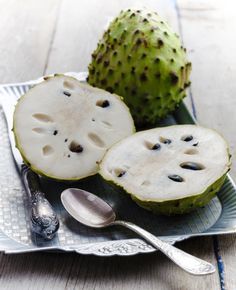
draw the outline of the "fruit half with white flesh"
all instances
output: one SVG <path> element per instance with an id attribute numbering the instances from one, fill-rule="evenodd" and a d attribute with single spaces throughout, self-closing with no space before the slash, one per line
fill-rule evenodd
<path id="1" fill-rule="evenodd" d="M 204 206 L 213 198 L 224 182 L 227 173 L 230 167 L 230 157 L 227 143 L 218 133 L 212 130 L 195 125 L 177 125 L 166 127 L 153 129 L 139 132 L 119 142 L 109 149 L 100 165 L 100 173 L 106 180 L 111 181 L 123 188 L 140 206 L 158 213 L 169 215 L 187 213 L 198 207 Z"/>
<path id="2" fill-rule="evenodd" d="M 77 180 L 97 173 L 99 162 L 108 148 L 118 141 L 126 137 L 134 132 L 134 124 L 128 108 L 123 102 L 120 97 L 100 89 L 94 88 L 71 77 L 60 75 L 46 78 L 42 83 L 38 84 L 29 90 L 25 95 L 21 97 L 16 106 L 14 114 L 14 127 L 13 129 L 17 146 L 24 160 L 33 170 L 41 175 L 60 180 Z"/>

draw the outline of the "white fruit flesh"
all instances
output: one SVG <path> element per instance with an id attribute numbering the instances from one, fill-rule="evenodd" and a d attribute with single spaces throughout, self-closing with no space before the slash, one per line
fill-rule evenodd
<path id="1" fill-rule="evenodd" d="M 228 171 L 230 163 L 227 142 L 216 132 L 209 129 L 194 125 L 178 125 L 174 126 L 153 129 L 145 131 L 139 132 L 121 141 L 110 149 L 105 156 L 100 166 L 100 173 L 106 180 L 110 180 L 124 188 L 129 193 L 133 195 L 140 200 L 149 201 L 160 202 L 185 198 L 203 193 L 212 184 Z M 199 170 L 194 170 L 183 168 L 188 162 L 193 163 L 199 167 Z M 183 179 L 182 182 L 174 181 L 170 177 L 176 175 Z M 155 150 L 151 148 L 158 143 L 161 147 Z M 194 137 L 189 141 L 183 141 L 190 136 Z M 168 144 L 168 139 L 172 142 Z"/>
<path id="2" fill-rule="evenodd" d="M 14 130 L 17 146 L 26 162 L 36 171 L 44 175 L 58 179 L 68 180 L 79 179 L 96 173 L 98 169 L 98 164 L 107 149 L 112 145 L 123 138 L 133 133 L 134 127 L 132 118 L 127 107 L 118 96 L 109 93 L 103 90 L 94 88 L 86 84 L 82 84 L 76 79 L 62 75 L 50 78 L 29 90 L 19 101 L 16 107 L 14 115 Z"/>

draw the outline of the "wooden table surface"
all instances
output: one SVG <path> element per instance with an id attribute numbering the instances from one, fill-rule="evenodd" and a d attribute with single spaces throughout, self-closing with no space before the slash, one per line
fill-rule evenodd
<path id="1" fill-rule="evenodd" d="M 59 254 L 37 253 L 18 255 L 10 255 L 0 254 L 0 289 L 104 289 L 148 289 L 236 289 L 236 248 L 235 235 L 224 236 L 197 238 L 183 242 L 177 245 L 186 251 L 211 262 L 217 267 L 217 272 L 211 276 L 203 277 L 193 277 L 182 271 L 159 252 L 131 257 L 115 257 L 105 258 L 72 254 Z M 85 1 L 71 0 L 49 0 L 45 1 L 29 0 L 20 1 L 16 0 L 0 0 L 0 83 L 26 81 L 52 72 L 85 71 L 90 60 L 91 54 L 108 21 L 122 9 L 131 6 L 137 5 L 137 1 L 127 0 L 112 1 L 106 0 L 89 0 Z M 235 1 L 211 0 L 143 0 L 138 4 L 157 10 L 173 27 L 181 35 L 184 45 L 188 48 L 189 56 L 193 64 L 193 70 L 191 76 L 192 84 L 187 102 L 189 107 L 198 118 L 199 123 L 216 129 L 224 135 L 229 142 L 233 156 L 235 156 L 236 144 L 235 126 L 236 122 L 236 59 L 235 55 L 236 47 L 235 31 L 236 27 Z M 231 171 L 232 176 L 236 179 L 236 162 Z"/>

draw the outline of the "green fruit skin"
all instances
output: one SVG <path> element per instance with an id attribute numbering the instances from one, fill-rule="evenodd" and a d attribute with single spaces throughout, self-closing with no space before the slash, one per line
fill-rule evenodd
<path id="1" fill-rule="evenodd" d="M 215 183 L 210 186 L 202 193 L 198 195 L 185 198 L 176 200 L 173 200 L 162 202 L 144 201 L 139 199 L 133 195 L 131 195 L 131 198 L 140 206 L 155 213 L 156 214 L 161 214 L 170 216 L 173 215 L 185 214 L 190 212 L 194 210 L 199 207 L 202 207 L 208 204 L 211 200 L 211 199 L 215 197 L 217 192 L 219 191 L 223 184 L 225 180 L 227 174 L 226 172 L 223 176 L 218 179 Z"/>
<path id="2" fill-rule="evenodd" d="M 159 119 L 163 118 L 176 107 L 185 96 L 185 88 L 190 84 L 189 80 L 189 76 L 191 69 L 191 63 L 187 61 L 186 53 L 186 49 L 182 46 L 179 38 L 163 20 L 154 12 L 146 10 L 139 10 L 130 9 L 123 11 L 113 20 L 108 29 L 104 34 L 92 56 L 92 60 L 89 66 L 89 72 L 88 81 L 91 85 L 96 86 L 117 94 L 123 96 L 126 103 L 130 108 L 136 124 L 141 124 L 145 123 L 153 124 Z"/>

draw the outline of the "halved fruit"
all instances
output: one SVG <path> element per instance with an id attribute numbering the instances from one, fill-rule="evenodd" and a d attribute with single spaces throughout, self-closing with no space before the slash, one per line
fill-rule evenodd
<path id="1" fill-rule="evenodd" d="M 97 173 L 98 168 L 98 164 L 107 149 L 113 144 L 134 132 L 134 124 L 128 108 L 123 102 L 120 97 L 100 89 L 94 88 L 71 77 L 60 75 L 47 78 L 43 82 L 38 84 L 29 90 L 25 95 L 21 97 L 16 106 L 14 114 L 14 132 L 17 146 L 25 162 L 36 172 L 42 175 L 60 180 L 77 180 Z"/>
<path id="2" fill-rule="evenodd" d="M 111 181 L 120 186 L 141 206 L 155 212 L 169 215 L 186 213 L 197 207 L 205 206 L 215 195 L 222 185 L 230 166 L 230 159 L 227 142 L 215 131 L 195 125 L 177 125 L 139 132 L 122 140 L 109 149 L 100 165 L 100 173 L 106 180 Z"/>

